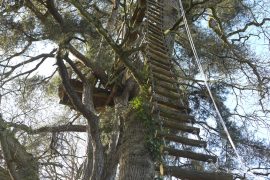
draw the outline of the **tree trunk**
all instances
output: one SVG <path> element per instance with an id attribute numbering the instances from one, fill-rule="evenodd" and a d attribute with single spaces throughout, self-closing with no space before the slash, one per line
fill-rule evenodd
<path id="1" fill-rule="evenodd" d="M 164 30 L 165 30 L 169 29 L 173 27 L 180 16 L 180 12 L 178 3 L 177 1 L 179 0 L 163 0 L 164 6 L 163 14 L 164 12 L 163 18 L 163 22 Z M 175 38 L 175 32 L 170 32 L 165 38 L 166 45 L 168 49 L 168 54 L 171 55 L 172 55 L 173 51 L 173 49 Z"/>
<path id="2" fill-rule="evenodd" d="M 146 138 L 146 133 L 147 129 L 144 125 L 143 121 L 136 116 L 136 112 L 132 111 L 128 115 L 125 122 L 124 132 L 120 160 L 120 167 L 119 180 L 153 180 L 155 171 L 154 170 L 154 163 L 148 150 L 145 142 Z"/>

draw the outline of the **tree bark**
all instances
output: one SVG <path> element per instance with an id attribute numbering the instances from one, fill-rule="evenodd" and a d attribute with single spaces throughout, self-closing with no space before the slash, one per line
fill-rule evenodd
<path id="1" fill-rule="evenodd" d="M 146 146 L 146 141 L 145 143 L 146 135 L 147 130 L 143 123 L 143 121 L 136 116 L 136 112 L 132 111 L 127 117 L 125 123 L 124 133 L 123 138 L 123 143 L 121 147 L 120 165 L 119 180 L 137 180 L 141 179 L 146 180 L 153 180 L 155 172 L 154 169 L 154 162 Z"/>
<path id="2" fill-rule="evenodd" d="M 14 134 L 9 131 L 6 127 L 6 123 L 5 122 L 2 118 L 0 113 L 0 136 L 1 148 L 3 152 L 4 158 L 8 168 L 10 178 L 13 180 L 38 180 L 39 178 L 39 171 L 38 164 L 37 160 L 33 157 L 33 155 L 27 152 L 24 146 L 22 146 L 19 142 L 14 136 Z"/>
<path id="3" fill-rule="evenodd" d="M 86 180 L 100 180 L 102 176 L 104 164 L 104 157 L 103 146 L 101 142 L 100 136 L 99 129 L 98 121 L 95 121 L 95 124 L 91 123 L 87 118 L 88 122 L 88 141 L 87 154 L 87 158 L 85 172 L 83 179 Z M 87 78 L 87 82 L 84 83 L 83 96 L 83 103 L 86 107 L 88 109 L 94 113 L 96 114 L 94 107 L 93 98 L 93 87 L 90 82 L 91 82 L 91 80 Z M 92 135 L 90 132 L 92 131 Z M 93 126 L 95 127 L 90 127 Z"/>
<path id="4" fill-rule="evenodd" d="M 164 13 L 163 18 L 163 22 L 164 30 L 166 30 L 172 28 L 180 16 L 179 15 L 180 12 L 177 0 L 162 0 L 164 4 L 163 13 Z M 175 34 L 174 32 L 170 32 L 165 38 L 165 42 L 168 49 L 168 54 L 172 56 L 174 43 L 175 38 Z"/>

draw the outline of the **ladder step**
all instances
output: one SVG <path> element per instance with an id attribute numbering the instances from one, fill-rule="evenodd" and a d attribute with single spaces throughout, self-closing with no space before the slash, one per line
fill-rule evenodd
<path id="1" fill-rule="evenodd" d="M 148 30 L 152 31 L 150 32 L 155 32 L 155 34 L 160 35 L 164 34 L 163 33 L 162 29 L 159 28 L 151 25 L 149 23 Z"/>
<path id="2" fill-rule="evenodd" d="M 157 73 L 158 73 L 168 76 L 173 76 L 172 72 L 167 70 L 154 65 L 150 65 L 150 66 L 152 70 L 153 71 Z"/>
<path id="3" fill-rule="evenodd" d="M 154 34 L 155 33 L 148 33 L 148 37 L 151 37 L 158 40 L 160 43 L 161 41 L 163 45 L 164 42 L 164 38 L 162 36 Z"/>
<path id="4" fill-rule="evenodd" d="M 166 66 L 170 66 L 170 61 L 169 63 L 168 59 L 164 59 L 164 58 L 158 56 L 158 55 L 151 53 L 153 52 L 148 51 L 147 53 L 148 57 L 155 61 L 157 61 L 161 63 Z M 167 75 L 166 77 L 168 77 Z"/>
<path id="5" fill-rule="evenodd" d="M 163 174 L 161 175 L 168 175 L 173 176 L 177 178 L 183 179 L 194 180 L 233 180 L 233 175 L 228 173 L 222 172 L 211 172 L 194 170 L 189 168 L 190 169 L 186 169 L 176 166 L 168 166 L 164 165 L 166 166 L 162 166 L 163 170 Z M 155 168 L 158 170 L 159 170 L 159 168 Z"/>
<path id="6" fill-rule="evenodd" d="M 173 141 L 174 142 L 183 144 L 197 147 L 201 147 L 205 148 L 207 145 L 208 144 L 204 141 L 196 140 L 184 137 L 176 136 L 178 135 L 171 134 L 160 132 L 158 132 L 157 135 L 159 137 L 164 138 L 169 141 Z"/>
<path id="7" fill-rule="evenodd" d="M 163 45 L 164 43 L 164 41 L 160 39 L 156 38 L 158 37 L 151 36 L 151 34 L 148 34 L 147 38 L 154 41 L 159 44 Z"/>
<path id="8" fill-rule="evenodd" d="M 155 29 L 163 32 L 163 27 L 157 26 L 157 25 L 150 22 L 148 22 L 148 27 L 150 27 L 155 28 Z"/>
<path id="9" fill-rule="evenodd" d="M 147 17 L 150 17 L 156 21 L 162 23 L 162 21 L 161 16 L 154 13 L 149 13 L 148 12 Z"/>
<path id="10" fill-rule="evenodd" d="M 166 96 L 162 96 L 158 94 L 153 94 L 151 98 L 151 102 L 155 102 L 154 101 L 161 105 L 178 110 L 184 111 L 186 110 L 188 114 L 190 111 L 190 109 L 186 107 L 181 105 L 179 100 L 177 100 L 165 97 Z"/>
<path id="11" fill-rule="evenodd" d="M 151 24 L 155 26 L 159 29 L 163 29 L 163 24 L 160 22 L 158 22 L 149 17 L 148 18 L 148 24 Z"/>
<path id="12" fill-rule="evenodd" d="M 152 8 L 148 8 L 148 12 L 147 13 L 150 14 L 149 12 L 151 12 L 151 14 L 154 14 L 157 16 L 161 17 L 161 16 L 160 12 L 157 12 L 156 9 L 154 11 Z"/>
<path id="13" fill-rule="evenodd" d="M 170 65 L 164 65 L 164 64 L 154 60 L 155 59 L 149 58 L 148 60 L 151 64 L 159 67 L 165 69 L 170 70 Z"/>
<path id="14" fill-rule="evenodd" d="M 155 33 L 150 32 L 149 34 L 148 32 L 148 35 L 152 36 L 162 41 L 163 42 L 164 41 L 164 37 L 162 33 L 157 34 Z"/>
<path id="15" fill-rule="evenodd" d="M 153 76 L 158 79 L 162 81 L 173 83 L 176 83 L 177 85 L 178 81 L 176 80 L 172 78 L 174 77 L 170 77 L 159 74 L 153 72 Z"/>
<path id="16" fill-rule="evenodd" d="M 160 112 L 160 116 L 171 119 L 174 119 L 176 121 L 189 122 L 193 122 L 195 121 L 194 117 L 185 113 L 170 109 L 166 108 L 165 108 L 161 106 L 155 105 L 158 106 L 155 110 L 157 111 L 158 109 Z"/>
<path id="17" fill-rule="evenodd" d="M 163 9 L 162 5 L 160 3 L 151 1 L 146 1 L 152 6 L 154 6 L 160 9 Z"/>
<path id="18" fill-rule="evenodd" d="M 166 49 L 165 45 L 163 43 L 161 44 L 152 39 L 148 38 L 147 40 L 149 45 L 150 44 L 163 49 Z"/>
<path id="19" fill-rule="evenodd" d="M 200 129 L 195 127 L 186 125 L 182 123 L 176 122 L 174 120 L 162 119 L 162 121 L 163 127 L 173 130 L 177 130 L 189 133 L 198 135 L 200 133 Z"/>
<path id="20" fill-rule="evenodd" d="M 153 23 L 161 27 L 163 26 L 163 24 L 160 19 L 158 19 L 152 16 L 148 16 L 147 18 L 149 23 Z"/>
<path id="21" fill-rule="evenodd" d="M 216 163 L 217 159 L 217 157 L 216 156 L 206 155 L 206 154 L 191 152 L 193 151 L 180 150 L 168 147 L 164 147 L 163 150 L 164 154 L 169 153 L 167 154 L 173 156 L 178 157 L 189 158 L 195 160 L 207 162 L 211 162 Z"/>
<path id="22" fill-rule="evenodd" d="M 178 87 L 174 84 L 168 82 L 160 81 L 154 81 L 154 83 L 157 87 L 158 86 L 162 87 L 168 90 L 169 91 L 175 91 Z"/>
<path id="23" fill-rule="evenodd" d="M 155 102 L 154 101 L 162 105 L 167 106 L 171 108 L 177 109 L 180 110 L 187 109 L 186 107 L 182 107 L 180 106 L 180 102 L 176 100 L 163 96 L 157 94 L 153 94 L 151 98 L 151 102 Z"/>
<path id="24" fill-rule="evenodd" d="M 162 36 L 162 32 L 160 30 L 156 30 L 154 29 L 149 27 L 148 30 L 150 31 L 147 33 L 151 34 L 155 34 L 157 36 Z"/>
<path id="25" fill-rule="evenodd" d="M 158 94 L 163 95 L 163 96 L 168 98 L 172 100 L 176 99 L 179 100 L 183 97 L 178 93 L 177 89 L 173 89 L 169 91 L 167 91 L 169 90 L 165 88 L 160 86 L 153 86 L 155 87 L 150 87 L 150 92 L 152 91 L 157 93 Z"/>
<path id="26" fill-rule="evenodd" d="M 148 48 L 150 48 L 154 50 L 154 51 L 158 51 L 163 53 L 166 54 L 167 54 L 167 51 L 163 48 L 161 48 L 157 46 L 154 44 L 148 44 Z"/>
<path id="27" fill-rule="evenodd" d="M 150 53 L 151 51 L 152 53 L 157 55 L 165 59 L 170 59 L 170 58 L 167 54 L 157 51 L 153 49 L 149 49 Z"/>

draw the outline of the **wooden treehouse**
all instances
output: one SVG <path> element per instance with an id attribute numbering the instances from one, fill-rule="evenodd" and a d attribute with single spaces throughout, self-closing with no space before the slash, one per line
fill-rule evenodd
<path id="1" fill-rule="evenodd" d="M 106 106 L 113 106 L 114 104 L 114 103 L 110 95 L 111 93 L 112 92 L 108 89 L 103 88 L 99 86 L 95 86 L 93 89 L 93 101 L 95 109 L 100 110 L 101 110 Z M 64 89 L 63 85 L 60 85 L 58 89 L 58 92 L 60 100 L 60 104 L 66 105 L 73 109 L 74 108 L 73 105 Z M 76 79 L 70 79 L 70 83 L 75 90 L 80 99 L 82 99 L 83 85 L 84 84 L 80 81 Z"/>

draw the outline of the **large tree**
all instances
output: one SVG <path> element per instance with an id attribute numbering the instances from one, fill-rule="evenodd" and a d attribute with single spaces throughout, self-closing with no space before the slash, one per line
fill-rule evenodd
<path id="1" fill-rule="evenodd" d="M 148 30 L 145 20 L 146 0 L 105 0 L 101 1 L 91 0 L 18 0 L 12 1 L 2 0 L 0 11 L 0 81 L 1 85 L 0 96 L 1 100 L 0 133 L 1 150 L 0 179 L 28 180 L 41 179 L 82 179 L 86 180 L 113 179 L 154 179 L 157 164 L 160 160 L 160 149 L 162 142 L 156 139 L 155 132 L 159 128 L 150 116 L 149 81 L 150 73 L 146 61 L 146 47 L 145 34 Z M 193 161 L 182 162 L 177 159 L 167 158 L 169 164 L 183 167 L 184 171 L 164 172 L 176 176 L 182 173 L 199 173 L 192 170 L 228 171 L 238 178 L 257 176 L 267 177 L 270 173 L 269 155 L 270 149 L 267 134 L 269 127 L 269 83 L 270 61 L 268 56 L 270 37 L 269 29 L 270 14 L 269 10 L 270 4 L 267 0 L 182 0 L 186 17 L 198 53 L 216 102 L 241 157 L 248 168 L 242 168 L 236 156 L 218 119 L 211 99 L 197 67 L 186 31 L 178 0 L 158 0 L 163 12 L 163 28 L 168 54 L 172 60 L 172 71 L 178 75 L 179 90 L 183 95 L 182 100 L 191 110 L 191 114 L 195 116 L 195 127 L 201 128 L 201 137 L 208 142 L 207 150 L 219 156 L 219 163 L 214 167 Z"/>

